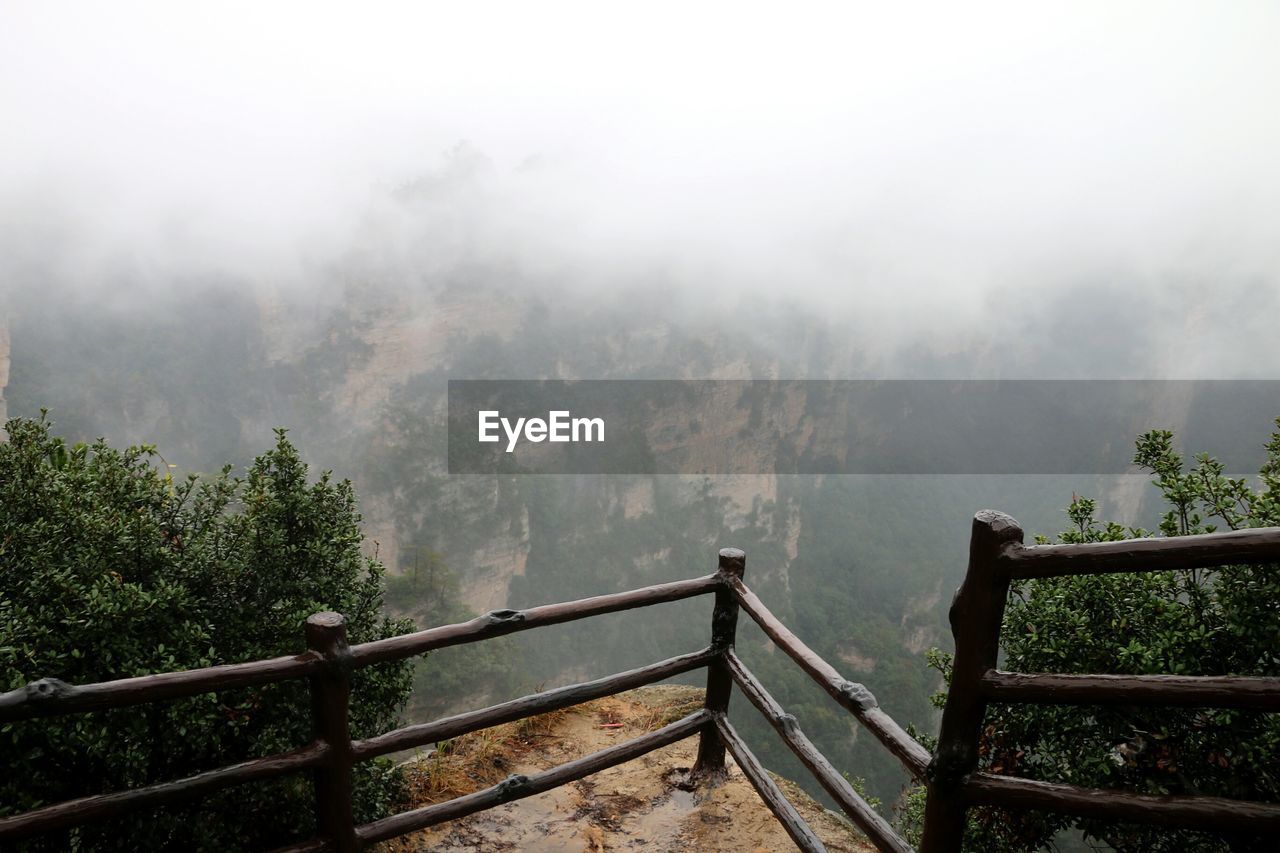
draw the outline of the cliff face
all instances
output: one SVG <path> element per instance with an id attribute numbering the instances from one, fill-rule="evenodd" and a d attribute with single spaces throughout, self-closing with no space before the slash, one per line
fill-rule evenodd
<path id="1" fill-rule="evenodd" d="M 944 602 L 963 574 L 969 514 L 986 505 L 1014 511 L 1030 532 L 1056 532 L 1071 491 L 1100 494 L 1088 481 L 1020 485 L 1020 478 L 898 478 L 753 475 L 560 477 L 447 475 L 446 386 L 448 378 L 827 378 L 874 375 L 852 341 L 815 318 L 735 314 L 709 322 L 681 317 L 676 307 L 585 295 L 559 298 L 548 288 L 512 288 L 493 275 L 467 274 L 466 282 L 414 289 L 362 284 L 322 303 L 287 294 L 254 300 L 213 290 L 184 297 L 144 315 L 75 313 L 35 303 L 14 320 L 14 384 L 2 393 L 23 416 L 50 405 L 63 435 L 85 441 L 104 434 L 111 443 L 155 442 L 186 471 L 214 470 L 228 460 L 242 466 L 272 442 L 271 427 L 286 425 L 317 471 L 329 468 L 356 483 L 369 548 L 397 575 L 395 606 L 430 624 L 464 618 L 461 612 L 528 606 L 689 577 L 714 570 L 715 548 L 730 544 L 748 551 L 748 582 L 818 652 L 873 688 L 898 719 L 927 723 L 934 713 L 926 698 L 937 686 L 919 660 L 924 648 L 948 643 Z M 706 643 L 706 602 L 689 602 L 689 610 L 585 620 L 569 632 L 530 632 L 515 646 L 454 669 L 503 677 L 500 663 L 509 657 L 529 684 L 590 679 Z M 818 410 L 800 396 L 780 393 L 759 406 L 762 421 L 807 451 L 838 454 L 841 445 L 812 427 Z M 835 722 L 821 722 L 845 765 L 867 768 L 869 791 L 894 796 L 896 766 Z M 686 451 L 691 470 L 711 466 L 751 422 L 745 408 L 732 418 L 707 418 Z M 740 647 L 761 675 L 783 685 L 793 670 L 744 624 Z M 428 662 L 423 691 L 440 702 L 459 702 L 460 680 L 443 653 Z M 689 426 L 686 412 L 651 425 L 651 447 Z M 8 328 L 0 325 L 0 385 L 8 383 Z M 1113 495 L 1111 505 L 1138 505 L 1139 484 Z M 1162 424 L 1177 429 L 1186 405 L 1172 409 Z M 771 453 L 735 442 L 744 455 Z"/>
<path id="2" fill-rule="evenodd" d="M 515 286 L 493 271 L 469 271 L 437 284 L 409 287 L 355 274 L 340 295 L 197 292 L 147 314 L 83 316 L 28 305 L 15 327 L 22 387 L 8 388 L 9 324 L 0 322 L 0 410 L 50 405 L 60 428 L 81 441 L 104 435 L 115 444 L 154 442 L 186 470 L 212 470 L 229 460 L 242 465 L 271 442 L 271 427 L 284 424 L 316 465 L 356 481 L 370 545 L 394 574 L 425 550 L 440 554 L 459 581 L 461 601 L 478 611 L 690 575 L 705 570 L 716 546 L 730 542 L 750 549 L 753 584 L 764 583 L 779 608 L 796 596 L 817 600 L 823 583 L 859 588 L 845 597 L 884 604 L 883 591 L 911 587 L 911 600 L 890 601 L 884 614 L 913 651 L 937 640 L 940 605 L 930 607 L 941 566 L 913 560 L 884 571 L 896 555 L 865 556 L 889 538 L 883 528 L 898 525 L 879 498 L 823 479 L 773 476 L 552 478 L 449 478 L 445 469 L 445 383 L 449 377 L 746 378 L 858 376 L 872 371 L 854 342 L 818 318 L 744 310 L 705 323 L 660 300 L 557 294 L 552 287 Z M 650 425 L 648 443 L 658 449 L 697 418 L 701 427 L 681 449 L 691 469 L 722 464 L 724 453 L 764 471 L 773 448 L 744 443 L 753 412 L 744 407 L 727 419 L 674 411 Z M 802 396 L 789 391 L 772 397 L 756 414 L 797 448 L 819 455 L 841 455 L 839 438 L 820 434 Z M 970 514 L 984 499 L 961 494 L 942 504 L 921 492 L 896 494 L 901 539 L 916 539 L 906 528 Z M 1131 516 L 1141 502 L 1146 482 L 1137 477 L 1106 494 L 1106 516 Z M 1178 428 L 1190 402 L 1172 401 L 1160 424 Z M 995 503 L 1022 514 L 1025 500 L 1004 490 Z M 884 659 L 860 642 L 847 652 L 861 660 Z M 1038 533 L 1057 530 L 1024 517 Z M 1061 492 L 1055 510 L 1064 505 L 1074 484 Z M 837 621 L 848 613 L 831 611 L 821 618 Z"/>
<path id="3" fill-rule="evenodd" d="M 508 606 L 512 580 L 524 577 L 537 534 L 530 519 L 529 496 L 518 483 L 445 477 L 442 429 L 444 379 L 452 375 L 546 376 L 614 376 L 653 375 L 737 378 L 777 372 L 777 366 L 750 362 L 740 347 L 700 348 L 690 359 L 689 341 L 668 323 L 639 321 L 619 329 L 553 313 L 537 299 L 476 287 L 407 292 L 375 288 L 352 289 L 338 305 L 307 315 L 283 298 L 259 301 L 267 359 L 280 366 L 314 363 L 318 351 L 341 349 L 346 356 L 320 392 L 340 444 L 360 446 L 362 458 L 352 458 L 344 471 L 357 481 L 369 544 L 394 573 L 413 550 L 424 547 L 442 553 L 459 580 L 461 600 L 472 610 L 483 611 Z M 638 526 L 692 497 L 717 502 L 725 527 L 740 527 L 763 506 L 785 501 L 772 474 L 716 478 L 705 492 L 701 478 L 612 477 L 572 492 L 576 515 L 559 520 L 557 534 L 567 539 L 607 535 L 624 525 Z M 721 424 L 707 432 L 689 454 L 710 463 L 745 422 Z M 518 351 L 522 346 L 568 351 L 541 365 L 528 358 L 505 365 L 483 363 L 495 347 Z M 784 542 L 788 560 L 796 556 L 800 536 L 798 512 L 771 514 L 771 533 Z M 656 535 L 647 546 L 630 550 L 626 558 L 640 576 L 662 561 L 664 544 Z M 791 428 L 804 419 L 796 401 L 777 410 Z M 574 326 L 564 337 L 589 335 L 573 354 L 570 341 L 555 338 L 557 323 Z M 530 324 L 545 325 L 546 340 L 533 340 Z M 686 576 L 706 567 L 700 565 L 680 570 Z M 785 562 L 772 570 L 785 580 Z M 708 553 L 716 543 L 714 535 L 706 537 Z M 665 425 L 654 424 L 655 441 Z"/>
<path id="4" fill-rule="evenodd" d="M 838 374 L 854 361 L 850 343 L 835 344 L 821 334 L 788 334 L 799 355 L 785 362 L 785 348 L 753 348 L 750 336 L 686 329 L 660 315 L 616 318 L 579 299 L 551 306 L 529 292 L 481 285 L 404 291 L 368 286 L 351 290 L 338 305 L 301 319 L 292 305 L 278 301 L 261 304 L 269 358 L 280 364 L 309 364 L 323 351 L 345 354 L 319 391 L 335 436 L 328 458 L 350 452 L 343 473 L 356 479 L 368 536 L 393 574 L 420 548 L 440 553 L 459 580 L 461 600 L 474 612 L 533 603 L 564 593 L 567 583 L 547 585 L 548 562 L 603 555 L 606 541 L 626 542 L 623 553 L 609 552 L 612 569 L 587 583 L 637 583 L 662 579 L 663 570 L 685 577 L 707 568 L 705 557 L 728 536 L 756 543 L 751 574 L 785 604 L 793 592 L 793 567 L 804 558 L 805 542 L 832 531 L 809 534 L 814 510 L 802 511 L 805 501 L 826 488 L 821 476 L 783 484 L 778 476 L 558 478 L 554 487 L 536 487 L 531 478 L 450 478 L 445 476 L 443 426 L 445 380 L 451 376 L 496 377 L 547 376 L 732 378 Z M 936 572 L 914 569 L 928 580 L 887 616 L 901 633 L 902 647 L 913 654 L 943 639 L 937 617 L 944 591 Z M 792 392 L 770 402 L 764 413 L 776 432 L 814 453 L 839 455 L 844 449 L 829 436 L 817 437 L 803 396 Z M 691 468 L 719 466 L 726 448 L 751 453 L 739 439 L 753 413 L 742 407 L 739 419 L 700 418 L 701 430 L 683 448 Z M 1109 516 L 1135 516 L 1144 494 L 1145 479 L 1133 478 L 1104 493 Z M 651 424 L 649 440 L 656 449 L 698 414 L 683 411 Z M 671 527 L 683 528 L 698 545 L 703 562 L 689 563 L 694 551 L 671 550 Z M 1185 420 L 1188 401 L 1172 401 L 1160 421 L 1175 427 Z M 850 647 L 845 653 L 863 663 L 876 659 L 876 654 Z M 832 512 L 858 512 L 856 504 Z M 773 448 L 756 448 L 763 459 Z M 710 520 L 700 525 L 699 507 Z M 816 559 L 830 558 L 820 547 Z"/>

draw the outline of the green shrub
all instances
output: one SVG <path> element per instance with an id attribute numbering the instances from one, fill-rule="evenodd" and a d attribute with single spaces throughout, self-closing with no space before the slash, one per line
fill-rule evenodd
<path id="1" fill-rule="evenodd" d="M 1280 571 L 1273 565 L 1051 578 L 1013 584 L 1001 634 L 1004 670 L 1031 672 L 1275 676 L 1280 672 Z M 1211 795 L 1274 803 L 1280 801 L 1280 715 L 1227 709 L 1136 706 L 1085 706 L 995 705 L 989 710 L 979 750 L 983 770 L 1094 788 L 1121 789 L 1147 794 Z M 1225 477 L 1222 464 L 1203 453 L 1189 469 L 1174 450 L 1172 432 L 1152 431 L 1139 438 L 1134 462 L 1149 471 L 1168 507 L 1160 524 L 1161 534 L 1175 536 L 1280 524 L 1280 423 L 1279 419 L 1256 488 L 1246 480 Z M 1038 849 L 1064 827 L 1075 827 L 1087 840 L 1103 842 L 1120 851 L 1245 850 L 1274 849 L 1267 840 L 1245 836 L 1222 838 L 1197 832 L 995 809 L 972 810 L 965 848 L 985 851 Z M 1151 535 L 1146 531 L 1095 520 L 1096 502 L 1076 496 L 1067 510 L 1073 527 L 1058 537 L 1068 543 L 1103 541 Z M 928 663 L 949 679 L 951 657 L 933 651 Z M 907 813 L 919 819 L 921 802 L 918 793 L 908 800 Z"/>
<path id="2" fill-rule="evenodd" d="M 42 419 L 8 421 L 9 443 L 0 446 L 0 689 L 11 690 L 46 676 L 77 684 L 299 653 L 304 647 L 302 626 L 308 614 L 329 609 L 346 614 L 350 643 L 402 634 L 412 623 L 382 617 L 382 566 L 361 555 L 360 519 L 352 486 L 323 474 L 315 483 L 281 429 L 275 449 L 259 457 L 242 480 L 225 468 L 216 476 L 175 481 L 152 447 L 115 450 L 103 442 L 68 447 Z M 71 798 L 152 784 L 302 745 L 312 738 L 308 687 L 304 680 L 116 710 L 25 721 L 0 727 L 4 774 L 0 779 L 0 816 Z M 240 849 L 272 846 L 314 831 L 311 783 L 304 775 L 220 792 L 197 804 L 147 812 L 32 841 L 30 849 Z M 360 670 L 354 677 L 350 722 L 355 737 L 391 729 L 411 687 L 409 661 Z M 365 820 L 385 811 L 398 795 L 397 774 L 383 763 L 357 766 L 357 812 Z"/>

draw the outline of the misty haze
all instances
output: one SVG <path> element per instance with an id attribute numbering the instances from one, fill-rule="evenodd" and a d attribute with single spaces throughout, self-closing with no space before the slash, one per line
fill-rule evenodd
<path id="1" fill-rule="evenodd" d="M 623 849 L 1264 850 L 1280 826 L 1280 416 L 1280 109 L 1280 7 L 1272 3 L 878 4 L 68 4 L 0 2 L 0 370 L 0 726 L 0 847 L 25 850 L 268 849 L 314 841 L 335 850 Z M 1112 559 L 1104 541 L 1206 535 L 1145 575 L 1095 567 L 1086 575 L 1031 581 L 991 556 L 1001 671 L 1247 680 L 1247 688 L 1150 704 L 1089 696 L 1034 705 L 984 692 L 968 725 L 977 753 L 947 757 L 948 728 L 969 690 L 947 682 L 996 669 L 994 642 L 969 663 L 947 609 L 987 541 L 1075 566 Z M 1169 817 L 1188 801 L 1135 818 L 964 800 L 950 768 L 1142 795 L 1241 799 L 1247 808 L 1195 824 Z M 608 677 L 707 648 L 648 687 L 472 733 L 378 742 L 388 731 Z M 58 812 L 57 802 L 153 786 L 306 747 L 286 776 L 203 782 L 162 804 Z M 302 654 L 297 670 L 143 697 L 74 686 Z M 526 787 L 553 765 L 673 728 L 699 713 L 677 744 L 545 794 Z M 830 763 L 824 784 L 756 709 L 736 667 L 748 669 Z M 487 810 L 392 840 L 394 817 L 501 786 Z M 669 590 L 577 621 L 530 608 L 656 586 Z M 735 583 L 838 675 L 827 681 L 798 665 Z M 360 647 L 461 622 L 477 635 L 360 658 Z M 726 719 L 816 834 L 808 841 L 737 752 Z M 501 408 L 477 391 L 456 430 L 455 389 L 509 387 Z M 865 381 L 875 412 L 825 390 Z M 715 575 L 687 596 L 665 586 Z"/>

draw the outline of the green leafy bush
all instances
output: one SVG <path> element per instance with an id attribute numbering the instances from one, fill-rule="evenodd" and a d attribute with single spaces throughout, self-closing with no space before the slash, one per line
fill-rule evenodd
<path id="1" fill-rule="evenodd" d="M 1280 571 L 1273 565 L 1039 579 L 1013 585 L 1002 628 L 1003 669 L 1030 672 L 1276 676 L 1280 671 Z M 980 746 L 980 763 L 986 771 L 1051 781 L 1152 794 L 1211 795 L 1270 802 L 1280 801 L 1280 715 L 1236 710 L 1139 706 L 1041 706 L 995 705 L 989 710 Z M 1256 487 L 1244 479 L 1226 478 L 1222 464 L 1203 453 L 1189 469 L 1174 449 L 1170 431 L 1152 431 L 1139 438 L 1134 462 L 1148 471 L 1168 506 L 1160 524 L 1161 534 L 1175 536 L 1280 524 L 1280 418 Z M 1088 840 L 1104 842 L 1121 851 L 1242 850 L 1275 849 L 1256 837 L 1228 837 L 1047 814 L 975 809 L 971 814 L 966 850 L 1036 850 L 1063 828 L 1075 825 Z M 1061 542 L 1078 543 L 1148 536 L 1149 532 L 1096 520 L 1096 501 L 1076 496 L 1067 510 L 1073 527 L 1059 536 Z M 949 678 L 950 657 L 933 651 L 928 662 Z M 919 815 L 919 796 L 907 811 Z"/>
<path id="2" fill-rule="evenodd" d="M 229 466 L 215 476 L 175 481 L 153 447 L 116 450 L 104 443 L 68 446 L 41 420 L 9 420 L 9 443 L 0 446 L 0 689 L 15 689 L 43 677 L 83 683 L 298 653 L 304 646 L 302 623 L 314 611 L 333 610 L 345 614 L 352 644 L 402 633 L 412 625 L 381 616 L 383 567 L 361 555 L 360 519 L 352 486 L 323 474 L 315 483 L 281 429 L 275 449 L 257 458 L 244 478 L 232 477 Z M 313 737 L 307 683 L 294 681 L 118 710 L 25 721 L 0 727 L 4 774 L 0 779 L 0 816 L 70 798 L 147 785 L 302 745 Z M 314 831 L 311 783 L 303 775 L 222 792 L 194 805 L 143 813 L 32 841 L 30 849 L 240 849 L 272 846 Z M 362 670 L 354 676 L 351 721 L 354 737 L 366 736 L 392 728 L 411 687 L 409 661 Z M 383 763 L 357 766 L 357 812 L 366 819 L 386 810 L 398 795 L 397 774 Z"/>

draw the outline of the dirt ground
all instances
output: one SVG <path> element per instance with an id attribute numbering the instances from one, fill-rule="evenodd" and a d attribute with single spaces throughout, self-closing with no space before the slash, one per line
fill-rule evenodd
<path id="1" fill-rule="evenodd" d="M 694 758 L 697 738 L 691 738 L 572 784 L 383 844 L 382 851 L 525 851 L 547 853 L 644 849 L 656 853 L 671 851 L 788 851 L 796 848 L 731 759 L 728 777 L 723 783 L 690 791 L 679 786 Z M 678 719 L 701 705 L 702 691 L 688 687 L 660 686 L 645 688 L 529 720 L 459 738 L 448 747 L 407 766 L 415 808 L 493 785 L 511 774 L 537 772 L 631 738 Z M 778 778 L 786 795 L 832 852 L 874 850 L 850 825 L 818 805 L 791 782 Z"/>

